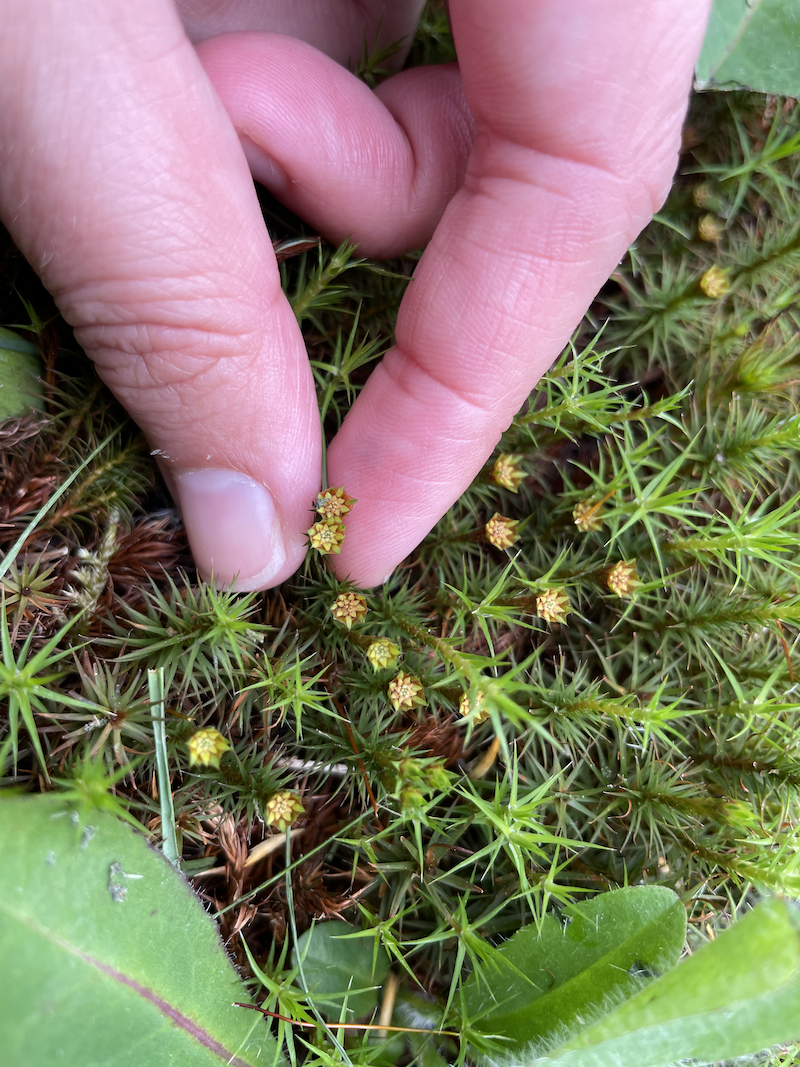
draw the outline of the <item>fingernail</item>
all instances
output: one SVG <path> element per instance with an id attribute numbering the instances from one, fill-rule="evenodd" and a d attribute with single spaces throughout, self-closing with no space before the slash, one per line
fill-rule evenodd
<path id="1" fill-rule="evenodd" d="M 286 552 L 276 506 L 270 492 L 261 484 L 244 474 L 226 470 L 196 470 L 173 475 L 184 523 L 197 567 L 205 578 L 213 577 L 218 586 L 235 586 L 236 590 L 245 591 L 267 587 L 286 562 Z"/>
<path id="2" fill-rule="evenodd" d="M 288 179 L 282 167 L 256 143 L 245 134 L 240 134 L 240 142 L 253 177 L 276 195 L 285 190 L 288 184 Z"/>

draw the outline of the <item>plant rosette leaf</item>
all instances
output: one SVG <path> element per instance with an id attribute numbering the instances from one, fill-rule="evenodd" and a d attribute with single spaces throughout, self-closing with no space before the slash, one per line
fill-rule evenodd
<path id="1" fill-rule="evenodd" d="M 102 811 L 80 824 L 57 796 L 0 799 L 0 1046 L 3 1063 L 39 1067 L 84 1067 L 113 1063 L 115 1067 L 223 1067 L 261 1067 L 282 1062 L 260 1016 L 233 1004 L 251 999 L 222 947 L 215 925 L 182 877 L 141 835 Z"/>
<path id="2" fill-rule="evenodd" d="M 388 974 L 389 960 L 385 950 L 370 936 L 353 937 L 354 929 L 342 920 L 330 920 L 316 925 L 301 936 L 293 956 L 294 966 L 299 966 L 308 991 L 312 994 L 315 1006 L 324 1014 L 336 1020 L 352 1021 L 367 1016 L 377 1007 L 380 989 Z M 345 1001 L 347 1010 L 342 1014 Z"/>
<path id="3" fill-rule="evenodd" d="M 448 1062 L 438 1047 L 447 1041 L 438 1032 L 442 1022 L 442 1014 L 440 1005 L 433 1001 L 427 1000 L 418 994 L 401 989 L 396 998 L 393 1015 L 393 1023 L 410 1028 L 406 1036 L 409 1048 L 418 1067 L 448 1067 Z"/>
<path id="4" fill-rule="evenodd" d="M 661 974 L 676 963 L 685 942 L 686 922 L 684 906 L 672 891 L 662 886 L 633 886 L 609 892 L 567 908 L 566 923 L 548 914 L 538 928 L 534 923 L 521 929 L 498 949 L 486 985 L 473 974 L 464 986 L 464 1008 L 473 1028 L 503 1038 L 503 1046 L 513 1051 L 530 1042 L 547 1042 L 566 1033 L 572 1033 L 588 1019 L 638 992 L 645 977 Z"/>
<path id="5" fill-rule="evenodd" d="M 696 68 L 695 86 L 699 89 L 745 89 L 795 97 L 800 95 L 800 5 L 786 0 L 715 0 L 702 50 Z"/>
<path id="6" fill-rule="evenodd" d="M 43 410 L 44 404 L 41 377 L 42 366 L 36 351 L 36 346 L 24 340 L 10 330 L 0 327 L 0 421 L 21 416 L 33 409 Z"/>
<path id="7" fill-rule="evenodd" d="M 800 1039 L 800 916 L 796 906 L 776 897 L 761 904 L 710 943 L 616 1009 L 544 1058 L 524 1056 L 525 1067 L 668 1067 L 688 1058 L 705 1063 L 732 1059 Z"/>

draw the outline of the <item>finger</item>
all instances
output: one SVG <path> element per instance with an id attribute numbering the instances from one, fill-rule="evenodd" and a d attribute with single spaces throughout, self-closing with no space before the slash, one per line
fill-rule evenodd
<path id="1" fill-rule="evenodd" d="M 430 237 L 447 204 L 461 184 L 475 132 L 456 66 L 448 65 L 410 70 L 385 81 L 375 92 L 335 62 L 303 42 L 273 34 L 243 33 L 222 35 L 198 45 L 198 55 L 239 134 L 254 176 L 280 199 L 336 244 L 348 237 L 357 243 L 361 253 L 384 258 L 423 245 Z"/>
<path id="2" fill-rule="evenodd" d="M 424 0 L 276 0 L 176 0 L 176 6 L 190 39 L 195 43 L 220 34 L 242 31 L 265 31 L 301 39 L 352 71 L 364 55 L 376 54 L 396 46 L 397 50 L 383 60 L 380 66 L 399 70 L 411 46 L 415 29 L 424 5 Z"/>
<path id="3" fill-rule="evenodd" d="M 263 588 L 293 573 L 302 558 L 310 503 L 319 484 L 318 420 L 311 375 L 298 326 L 280 290 L 277 268 L 239 141 L 202 70 L 170 3 L 160 0 L 85 0 L 81 5 L 55 0 L 36 4 L 4 0 L 0 54 L 0 211 L 21 249 L 36 268 L 105 380 L 145 431 L 174 485 L 199 569 L 227 583 L 238 576 L 240 588 Z"/>
<path id="4" fill-rule="evenodd" d="M 576 4 L 503 0 L 488 10 L 480 0 L 452 0 L 451 13 L 466 97 L 479 129 L 464 185 L 451 202 L 413 277 L 398 315 L 395 347 L 375 370 L 328 451 L 329 478 L 360 500 L 348 520 L 348 535 L 335 568 L 364 586 L 378 583 L 412 549 L 471 482 L 537 380 L 561 350 L 604 281 L 666 194 L 675 165 L 693 65 L 701 42 L 708 4 L 694 1 L 654 0 L 634 5 L 615 0 Z"/>

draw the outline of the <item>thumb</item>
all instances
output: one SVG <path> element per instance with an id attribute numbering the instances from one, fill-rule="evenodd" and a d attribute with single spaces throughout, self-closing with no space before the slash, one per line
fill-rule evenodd
<path id="1" fill-rule="evenodd" d="M 310 505 L 319 485 L 319 427 L 312 378 L 299 328 L 281 292 L 276 263 L 237 136 L 207 80 L 169 0 L 86 0 L 78 6 L 58 0 L 4 0 L 0 63 L 0 212 L 18 245 L 39 273 L 102 376 L 146 433 L 180 505 L 199 569 L 241 589 L 266 588 L 289 576 L 302 560 Z"/>

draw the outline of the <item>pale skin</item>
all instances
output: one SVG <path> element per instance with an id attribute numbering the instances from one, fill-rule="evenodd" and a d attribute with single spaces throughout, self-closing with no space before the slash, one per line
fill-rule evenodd
<path id="1" fill-rule="evenodd" d="M 182 511 L 200 573 L 241 589 L 268 588 L 288 578 L 301 563 L 320 479 L 320 431 L 312 380 L 300 330 L 282 293 L 272 246 L 259 210 L 251 173 L 330 241 L 352 237 L 364 255 L 382 257 L 428 244 L 398 313 L 396 345 L 379 364 L 328 450 L 328 480 L 358 499 L 335 570 L 365 587 L 380 583 L 420 541 L 475 477 L 536 382 L 566 343 L 599 288 L 666 196 L 676 165 L 692 72 L 711 0 L 450 0 L 459 65 L 398 73 L 372 92 L 345 69 L 380 26 L 385 40 L 413 34 L 421 0 L 70 0 L 0 0 L 0 215 L 103 377 L 147 435 Z"/>

